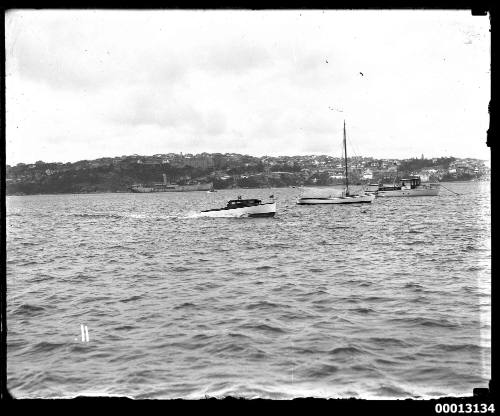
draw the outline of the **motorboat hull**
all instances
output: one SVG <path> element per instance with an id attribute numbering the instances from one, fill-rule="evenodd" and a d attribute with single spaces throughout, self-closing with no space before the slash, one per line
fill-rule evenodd
<path id="1" fill-rule="evenodd" d="M 267 217 L 274 217 L 276 210 L 276 201 L 271 203 L 266 203 L 253 206 L 240 207 L 236 208 L 223 208 L 204 211 L 198 214 L 198 216 L 209 217 L 234 218 L 241 218 L 248 217 L 252 218 Z"/>
<path id="2" fill-rule="evenodd" d="M 351 204 L 368 203 L 372 203 L 375 198 L 375 195 L 355 195 L 351 196 L 334 197 L 326 198 L 300 198 L 297 200 L 297 204 L 302 205 L 308 205 L 331 204 Z"/>
<path id="3" fill-rule="evenodd" d="M 377 191 L 377 197 L 404 197 L 427 196 L 438 196 L 439 192 L 439 188 L 428 188 L 424 189 L 401 189 L 397 190 Z"/>

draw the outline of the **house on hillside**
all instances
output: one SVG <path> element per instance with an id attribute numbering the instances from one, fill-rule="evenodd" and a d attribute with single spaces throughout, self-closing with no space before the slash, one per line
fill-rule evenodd
<path id="1" fill-rule="evenodd" d="M 363 173 L 362 177 L 363 179 L 372 180 L 373 178 L 373 173 L 370 169 L 366 169 Z"/>

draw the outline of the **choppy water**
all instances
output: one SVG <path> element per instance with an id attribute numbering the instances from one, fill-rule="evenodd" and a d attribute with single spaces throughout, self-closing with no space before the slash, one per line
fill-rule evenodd
<path id="1" fill-rule="evenodd" d="M 395 398 L 471 395 L 473 387 L 486 387 L 490 376 L 490 183 L 445 183 L 448 188 L 466 195 L 456 196 L 444 190 L 439 197 L 377 199 L 369 206 L 295 206 L 298 189 L 277 189 L 155 194 L 107 194 L 7 197 L 7 257 L 8 387 L 15 397 L 66 397 L 81 394 L 122 395 L 139 398 L 194 398 L 231 395 L 241 397 L 286 398 L 309 396 L 324 397 Z M 247 219 L 191 218 L 193 211 L 217 207 L 236 196 L 265 198 L 272 193 L 279 199 L 276 218 Z M 80 324 L 87 325 L 90 342 L 81 342 Z"/>

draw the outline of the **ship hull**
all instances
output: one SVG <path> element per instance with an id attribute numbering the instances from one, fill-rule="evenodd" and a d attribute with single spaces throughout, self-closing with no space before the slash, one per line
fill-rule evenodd
<path id="1" fill-rule="evenodd" d="M 130 188 L 131 192 L 138 193 L 145 193 L 168 192 L 179 192 L 202 191 L 208 191 L 212 189 L 212 183 L 207 184 L 191 185 L 159 186 L 152 187 L 142 186 L 133 186 Z"/>
<path id="2" fill-rule="evenodd" d="M 253 206 L 234 208 L 229 209 L 225 208 L 203 211 L 197 215 L 199 216 L 205 217 L 224 218 L 241 218 L 248 217 L 252 218 L 265 217 L 273 217 L 276 212 L 276 202 L 272 203 L 269 203 Z"/>

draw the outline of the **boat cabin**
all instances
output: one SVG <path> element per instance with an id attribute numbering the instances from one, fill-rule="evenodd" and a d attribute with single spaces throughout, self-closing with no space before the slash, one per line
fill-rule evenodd
<path id="1" fill-rule="evenodd" d="M 400 183 L 401 187 L 404 187 L 408 189 L 414 189 L 421 185 L 421 180 L 419 176 L 415 176 L 417 177 L 412 177 L 408 179 L 400 179 Z"/>
<path id="2" fill-rule="evenodd" d="M 261 204 L 261 200 L 257 199 L 239 199 L 235 200 L 231 200 L 227 202 L 227 208 L 237 208 L 255 206 Z"/>
<path id="3" fill-rule="evenodd" d="M 415 189 L 421 186 L 421 178 L 418 176 L 413 176 L 413 177 L 401 179 L 399 181 L 399 185 L 386 185 L 380 184 L 378 187 L 378 191 L 389 191 L 405 189 Z M 369 184 L 369 188 L 368 191 L 373 191 L 372 186 L 373 188 L 374 184 Z"/>

